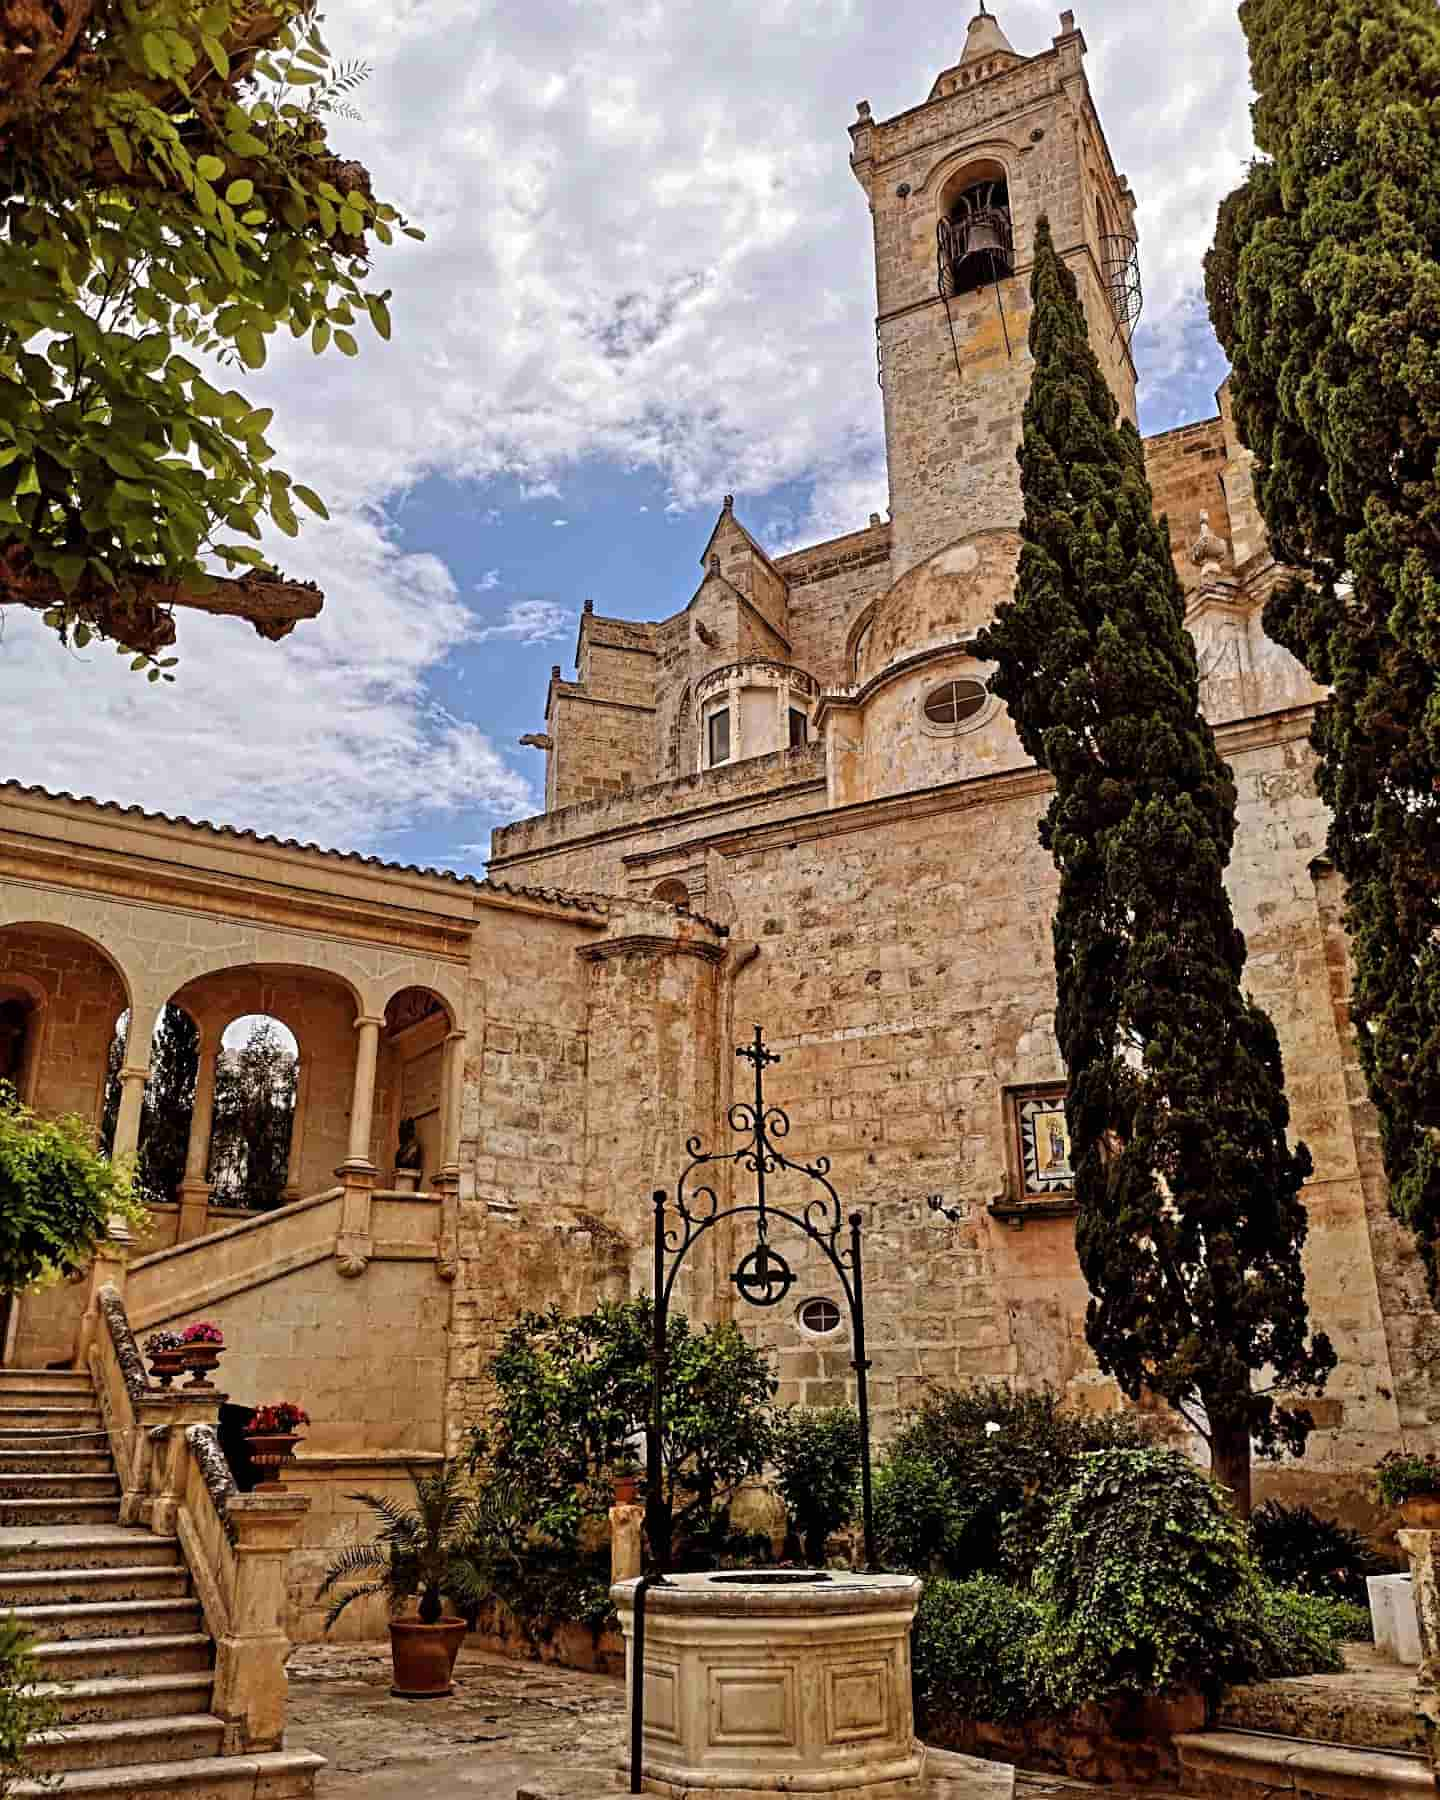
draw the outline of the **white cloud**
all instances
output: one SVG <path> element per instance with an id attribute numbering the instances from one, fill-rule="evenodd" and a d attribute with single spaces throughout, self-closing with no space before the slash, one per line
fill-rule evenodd
<path id="1" fill-rule="evenodd" d="M 243 624 L 196 615 L 184 618 L 176 683 L 150 685 L 106 646 L 69 657 L 32 614 L 10 613 L 0 659 L 0 689 L 12 717 L 21 706 L 32 727 L 7 732 L 5 775 L 23 781 L 343 848 L 384 850 L 387 839 L 423 821 L 476 813 L 510 819 L 534 810 L 535 794 L 479 727 L 451 715 L 427 696 L 426 679 L 457 644 L 475 637 L 475 626 L 443 564 L 435 557 L 402 553 L 375 522 L 351 515 L 331 522 L 323 567 L 298 548 L 288 558 L 296 575 L 325 577 L 325 611 L 278 646 L 264 642 Z"/>
<path id="2" fill-rule="evenodd" d="M 557 603 L 534 598 L 513 601 L 507 607 L 501 623 L 479 629 L 472 634 L 472 641 L 479 643 L 500 639 L 510 639 L 526 644 L 541 644 L 568 637 L 575 628 L 575 614 Z"/>
<path id="3" fill-rule="evenodd" d="M 769 520 L 788 545 L 859 527 L 886 502 L 874 357 L 872 240 L 864 197 L 849 172 L 846 128 L 862 95 L 882 118 L 919 103 L 962 46 L 966 14 L 919 0 L 778 0 L 735 0 L 720 9 L 635 0 L 514 7 L 497 0 L 351 0 L 326 23 L 335 54 L 373 62 L 361 123 L 337 125 L 337 149 L 366 161 L 379 192 L 424 225 L 429 239 L 379 253 L 372 285 L 392 288 L 393 342 L 362 335 L 361 357 L 314 356 L 281 333 L 265 370 L 243 382 L 256 404 L 275 404 L 278 460 L 327 496 L 335 521 L 310 524 L 284 566 L 322 581 L 326 614 L 274 647 L 233 623 L 183 619 L 181 682 L 158 693 L 94 654 L 76 671 L 32 621 L 11 616 L 0 656 L 10 774 L 370 848 L 420 817 L 524 812 L 534 794 L 477 726 L 434 706 L 429 683 L 453 647 L 497 637 L 544 643 L 560 609 L 525 601 L 493 626 L 474 619 L 438 560 L 403 552 L 379 521 L 421 476 L 507 477 L 524 501 L 551 500 L 582 458 L 656 475 L 670 520 L 736 490 L 760 513 L 779 483 L 808 483 L 804 512 Z M 1202 356 L 1194 299 L 1217 200 L 1240 173 L 1249 150 L 1247 65 L 1233 0 L 1081 0 L 1091 79 L 1113 153 L 1139 195 L 1151 389 L 1168 406 Z M 1049 46 L 1059 0 L 1000 0 L 1001 23 L 1021 53 Z M 502 524 L 502 512 L 480 493 L 469 516 L 476 531 Z"/>
<path id="4" fill-rule="evenodd" d="M 563 528 L 567 526 L 569 522 L 567 518 L 556 518 L 551 521 L 554 528 Z"/>
<path id="5" fill-rule="evenodd" d="M 500 585 L 500 572 L 498 568 L 486 571 L 476 585 L 476 592 L 485 592 L 492 591 Z"/>

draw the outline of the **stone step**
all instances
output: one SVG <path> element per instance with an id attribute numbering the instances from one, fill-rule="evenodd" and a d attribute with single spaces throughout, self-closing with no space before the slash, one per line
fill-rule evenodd
<path id="1" fill-rule="evenodd" d="M 0 1430 L 0 1451 L 17 1452 L 79 1451 L 105 1455 L 110 1453 L 109 1437 L 105 1430 L 99 1426 L 81 1430 L 41 1428 L 32 1429 Z"/>
<path id="2" fill-rule="evenodd" d="M 48 1448 L 25 1448 L 0 1446 L 0 1475 L 9 1476 L 33 1473 L 93 1474 L 113 1473 L 113 1460 L 107 1445 L 95 1444 L 74 1449 L 62 1440 L 59 1446 Z"/>
<path id="3" fill-rule="evenodd" d="M 92 1604 L 65 1604 L 13 1607 L 11 1615 L 37 1638 L 46 1642 L 66 1642 L 82 1639 L 138 1638 L 188 1633 L 201 1628 L 201 1608 L 194 1598 L 177 1599 L 121 1601 Z"/>
<path id="4" fill-rule="evenodd" d="M 190 1596 L 189 1573 L 184 1566 L 108 1566 L 77 1569 L 14 1571 L 0 1563 L 0 1614 L 15 1607 L 182 1598 Z"/>
<path id="5" fill-rule="evenodd" d="M 103 1770 L 89 1770 L 63 1776 L 58 1783 L 38 1780 L 17 1781 L 9 1791 L 9 1800 L 54 1800 L 55 1795 L 74 1796 L 78 1800 L 177 1800 L 303 1800 L 313 1794 L 316 1773 L 326 1765 L 323 1758 L 304 1751 L 283 1750 L 266 1754 L 211 1758 L 188 1762 L 168 1762 Z"/>
<path id="6" fill-rule="evenodd" d="M 1301 1800 L 1323 1795 L 1329 1800 L 1419 1800 L 1422 1795 L 1435 1799 L 1435 1777 L 1425 1756 L 1324 1743 L 1253 1732 L 1222 1729 L 1179 1736 L 1174 1740 L 1181 1760 L 1181 1793 L 1220 1800 L 1276 1800 L 1291 1793 Z"/>
<path id="7" fill-rule="evenodd" d="M 37 1775 L 117 1768 L 160 1761 L 187 1762 L 218 1756 L 224 1733 L 223 1721 L 211 1714 L 198 1714 L 177 1717 L 121 1720 L 71 1725 L 36 1734 L 27 1747 L 26 1756 L 31 1769 Z"/>
<path id="8" fill-rule="evenodd" d="M 39 1405 L 95 1405 L 94 1388 L 87 1378 L 82 1381 L 70 1381 L 60 1376 L 27 1375 L 18 1380 L 6 1379 L 7 1372 L 0 1370 L 0 1407 L 29 1407 Z"/>
<path id="9" fill-rule="evenodd" d="M 213 1686 L 213 1674 L 207 1669 L 180 1673 L 101 1678 L 64 1683 L 48 1682 L 37 1684 L 37 1694 L 56 1703 L 62 1723 L 73 1724 L 144 1718 L 165 1718 L 209 1712 Z"/>
<path id="10" fill-rule="evenodd" d="M 44 1369 L 0 1368 L 0 1401 L 6 1394 L 40 1391 L 62 1391 L 68 1394 L 77 1393 L 87 1395 L 93 1393 L 93 1381 L 88 1371 Z"/>
<path id="11" fill-rule="evenodd" d="M 1363 1748 L 1423 1754 L 1426 1740 L 1413 1697 L 1414 1671 L 1396 1668 L 1376 1674 L 1374 1668 L 1351 1669 L 1346 1676 L 1295 1677 L 1262 1682 L 1226 1691 L 1212 1720 L 1216 1727 Z"/>
<path id="12" fill-rule="evenodd" d="M 119 1495 L 120 1484 L 112 1468 L 109 1472 L 94 1473 L 29 1471 L 25 1473 L 0 1473 L 0 1500 L 50 1499 L 85 1500 Z"/>
<path id="13" fill-rule="evenodd" d="M 36 1430 L 98 1430 L 102 1425 L 101 1417 L 93 1400 L 78 1396 L 72 1401 L 53 1401 L 38 1397 L 31 1404 L 23 1394 L 0 1399 L 0 1433 Z"/>
<path id="14" fill-rule="evenodd" d="M 21 1571 L 66 1571 L 140 1565 L 169 1568 L 182 1566 L 179 1543 L 175 1537 L 155 1536 L 142 1526 L 122 1526 L 118 1524 L 41 1526 L 0 1528 L 0 1574 L 9 1575 Z"/>
<path id="15" fill-rule="evenodd" d="M 212 1641 L 202 1630 L 149 1636 L 84 1638 L 43 1641 L 34 1644 L 31 1651 L 45 1680 L 60 1682 L 127 1679 L 149 1676 L 209 1672 L 211 1664 Z"/>
<path id="16" fill-rule="evenodd" d="M 34 1526 L 85 1525 L 118 1524 L 120 1504 L 118 1494 L 108 1498 L 86 1499 L 69 1499 L 53 1498 L 22 1500 L 0 1498 L 0 1528 Z"/>

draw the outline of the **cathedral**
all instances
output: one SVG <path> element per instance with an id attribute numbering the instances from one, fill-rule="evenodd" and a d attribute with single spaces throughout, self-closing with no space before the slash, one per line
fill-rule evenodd
<path id="1" fill-rule="evenodd" d="M 844 1208 L 864 1218 L 870 1400 L 878 1433 L 932 1389 L 992 1378 L 1058 1388 L 1077 1406 L 1125 1405 L 1087 1351 L 1050 955 L 1056 874 L 1036 835 L 1049 781 L 1025 756 L 973 643 L 1015 580 L 1031 248 L 1042 213 L 1079 285 L 1093 343 L 1122 413 L 1134 419 L 1133 331 L 1141 300 L 1134 192 L 1112 162 L 1072 12 L 1046 47 L 1017 49 L 983 5 L 927 96 L 889 120 L 861 101 L 849 129 L 851 166 L 870 207 L 890 508 L 843 537 L 771 556 L 727 495 L 698 558 L 697 585 L 665 619 L 635 622 L 585 602 L 572 672 L 556 665 L 531 744 L 546 754 L 545 813 L 495 831 L 487 878 L 457 877 L 8 784 L 0 793 L 0 1051 L 32 1105 L 99 1118 L 109 1073 L 117 1153 L 142 1142 L 152 1028 L 166 1005 L 190 1014 L 201 1046 L 183 1178 L 144 1241 L 127 1246 L 126 1302 L 137 1331 L 203 1314 L 225 1325 L 225 1385 L 238 1400 L 297 1399 L 315 1421 L 295 1476 L 314 1494 L 312 1562 L 348 1523 L 343 1492 L 443 1454 L 484 1405 L 487 1355 L 518 1310 L 649 1290 L 653 1190 L 674 1187 L 691 1141 L 725 1152 L 751 1077 L 734 1050 L 760 1026 L 773 1053 L 766 1098 L 788 1115 L 790 1155 L 826 1159 Z M 1261 627 L 1262 604 L 1278 579 L 1222 387 L 1216 415 L 1145 440 L 1157 510 L 1167 515 L 1210 720 L 1241 797 L 1229 888 L 1249 947 L 1248 986 L 1278 1027 L 1295 1132 L 1312 1150 L 1307 1266 L 1312 1315 L 1340 1353 L 1304 1462 L 1257 1467 L 1256 1489 L 1365 1517 L 1368 1468 L 1440 1416 L 1440 1336 L 1412 1241 L 1393 1221 L 1347 1017 L 1348 956 L 1307 735 L 1320 691 Z M 852 1348 L 831 1269 L 803 1238 L 783 1246 L 796 1278 L 775 1306 L 749 1308 L 732 1275 L 743 1241 L 715 1234 L 680 1289 L 693 1318 L 736 1317 L 773 1355 L 782 1400 L 829 1406 L 853 1396 Z M 210 1143 L 216 1061 L 228 1022 L 258 1012 L 285 1023 L 300 1057 L 287 1184 L 278 1209 L 238 1212 L 215 1191 Z M 29 1366 L 71 1358 L 87 1302 L 83 1281 L 24 1298 L 5 1323 L 4 1360 Z M 318 1617 L 303 1557 L 294 1560 L 291 1628 L 313 1636 Z M 422 1167 L 396 1166 L 402 1119 Z"/>

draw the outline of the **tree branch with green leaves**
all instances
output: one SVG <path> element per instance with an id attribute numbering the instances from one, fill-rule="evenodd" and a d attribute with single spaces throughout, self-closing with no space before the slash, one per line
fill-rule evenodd
<path id="1" fill-rule="evenodd" d="M 0 602 L 37 610 L 68 645 L 108 637 L 155 680 L 168 678 L 178 609 L 245 617 L 267 638 L 280 638 L 323 605 L 316 587 L 286 578 L 258 548 L 266 522 L 294 537 L 302 508 L 326 517 L 321 496 L 273 465 L 270 409 L 254 406 L 216 371 L 260 369 L 279 330 L 353 357 L 359 320 L 389 338 L 388 293 L 365 286 L 375 245 L 422 234 L 374 195 L 367 170 L 332 153 L 326 126 L 367 71 L 333 63 L 312 8 L 293 0 L 5 0 L 0 16 Z"/>

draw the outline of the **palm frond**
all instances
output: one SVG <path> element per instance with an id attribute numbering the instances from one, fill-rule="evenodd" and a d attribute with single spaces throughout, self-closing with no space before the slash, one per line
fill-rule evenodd
<path id="1" fill-rule="evenodd" d="M 323 1625 L 324 1631 L 328 1632 L 344 1611 L 353 1601 L 379 1594 L 390 1594 L 389 1585 L 386 1581 L 377 1581 L 357 1586 L 338 1596 L 327 1613 Z M 394 1611 L 395 1597 L 390 1596 L 391 1608 Z"/>
<path id="2" fill-rule="evenodd" d="M 317 1595 L 322 1597 L 338 1582 L 366 1573 L 385 1571 L 392 1560 L 389 1546 L 377 1540 L 363 1544 L 355 1544 L 344 1547 L 327 1568 Z"/>

